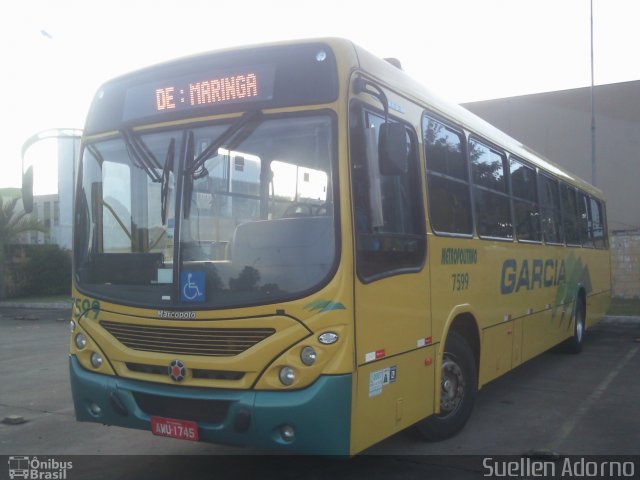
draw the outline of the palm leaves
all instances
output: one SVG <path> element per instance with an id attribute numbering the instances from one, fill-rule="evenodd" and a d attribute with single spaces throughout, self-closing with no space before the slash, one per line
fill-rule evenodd
<path id="1" fill-rule="evenodd" d="M 6 246 L 14 242 L 17 242 L 21 234 L 34 231 L 45 232 L 46 228 L 43 224 L 34 217 L 23 210 L 16 212 L 16 206 L 19 200 L 18 196 L 4 200 L 0 195 L 0 259 L 4 259 Z"/>
<path id="2" fill-rule="evenodd" d="M 20 197 L 3 198 L 0 194 L 0 299 L 5 298 L 5 280 L 4 276 L 5 270 L 5 258 L 8 245 L 14 242 L 17 242 L 21 234 L 34 231 L 45 232 L 47 228 L 33 216 L 22 210 L 16 213 L 16 206 Z"/>

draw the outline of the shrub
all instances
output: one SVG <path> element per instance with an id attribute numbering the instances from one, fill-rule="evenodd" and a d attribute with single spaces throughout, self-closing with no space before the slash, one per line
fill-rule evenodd
<path id="1" fill-rule="evenodd" d="M 28 260 L 25 263 L 25 269 L 26 283 L 25 294 L 30 295 L 49 295 L 70 294 L 71 288 L 71 257 L 69 252 L 60 248 L 58 245 L 34 245 L 27 253 Z"/>

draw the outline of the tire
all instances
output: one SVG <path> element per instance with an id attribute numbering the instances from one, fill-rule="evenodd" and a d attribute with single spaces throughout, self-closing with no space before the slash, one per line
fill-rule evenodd
<path id="1" fill-rule="evenodd" d="M 584 301 L 578 297 L 574 322 L 574 329 L 573 336 L 566 340 L 562 345 L 564 351 L 568 353 L 577 354 L 581 352 L 584 344 L 584 336 L 586 328 L 585 326 L 586 310 Z"/>
<path id="2" fill-rule="evenodd" d="M 450 332 L 446 342 L 442 365 L 441 390 L 440 412 L 424 419 L 416 424 L 416 429 L 419 435 L 426 440 L 431 441 L 442 440 L 454 436 L 463 428 L 471 414 L 477 394 L 477 368 L 472 351 L 467 341 L 459 334 L 455 332 Z"/>

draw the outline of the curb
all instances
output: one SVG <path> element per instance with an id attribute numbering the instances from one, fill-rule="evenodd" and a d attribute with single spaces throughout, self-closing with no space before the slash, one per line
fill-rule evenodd
<path id="1" fill-rule="evenodd" d="M 6 308 L 19 309 L 35 309 L 58 310 L 72 309 L 72 302 L 57 302 L 45 303 L 47 302 L 39 303 L 29 303 L 7 302 L 0 302 L 0 309 Z"/>
<path id="2" fill-rule="evenodd" d="M 640 316 L 605 316 L 602 321 L 602 323 L 611 324 L 640 324 Z"/>

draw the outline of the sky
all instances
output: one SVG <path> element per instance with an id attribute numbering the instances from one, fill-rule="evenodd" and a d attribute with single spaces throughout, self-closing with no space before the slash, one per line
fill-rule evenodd
<path id="1" fill-rule="evenodd" d="M 0 187 L 21 185 L 21 146 L 28 137 L 48 128 L 82 128 L 92 97 L 103 82 L 126 72 L 182 56 L 234 46 L 293 39 L 332 36 L 347 37 L 378 56 L 400 58 L 406 73 L 445 97 L 457 103 L 590 86 L 590 0 L 225 0 L 12 0 L 0 19 L 0 89 L 4 114 L 0 136 L 4 147 L 0 162 Z M 593 0 L 595 84 L 606 84 L 640 79 L 640 60 L 635 50 L 640 44 L 640 0 Z"/>

